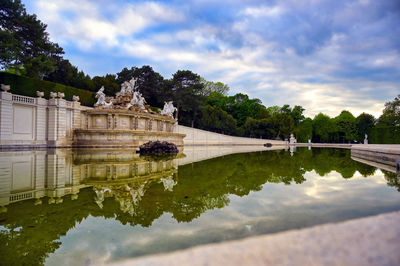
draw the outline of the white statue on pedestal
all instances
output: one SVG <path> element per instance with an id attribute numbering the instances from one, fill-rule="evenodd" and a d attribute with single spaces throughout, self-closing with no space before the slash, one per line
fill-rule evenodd
<path id="1" fill-rule="evenodd" d="M 364 144 L 368 144 L 368 136 L 369 135 L 365 134 Z"/>
<path id="2" fill-rule="evenodd" d="M 177 109 L 177 108 L 173 106 L 173 101 L 168 101 L 170 102 L 165 102 L 164 105 L 162 112 L 161 110 L 161 115 L 167 115 L 173 117 L 173 113 L 178 110 Z"/>
<path id="3" fill-rule="evenodd" d="M 289 142 L 290 144 L 294 144 L 298 142 L 297 141 L 293 134 L 291 134 L 290 137 Z"/>

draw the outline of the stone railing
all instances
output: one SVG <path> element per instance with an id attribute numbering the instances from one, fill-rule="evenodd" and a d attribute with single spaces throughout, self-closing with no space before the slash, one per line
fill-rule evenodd
<path id="1" fill-rule="evenodd" d="M 15 102 L 27 104 L 35 104 L 35 98 L 26 96 L 14 95 L 12 95 L 12 101 Z"/>

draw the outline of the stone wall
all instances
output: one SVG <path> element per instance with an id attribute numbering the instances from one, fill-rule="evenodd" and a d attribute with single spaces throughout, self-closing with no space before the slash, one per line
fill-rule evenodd
<path id="1" fill-rule="evenodd" d="M 37 98 L 17 95 L 4 91 L 0 91 L 0 148 L 23 147 L 49 147 L 70 146 L 72 142 L 74 128 L 79 128 L 81 123 L 80 120 L 81 111 L 88 108 L 81 106 L 79 102 L 73 102 L 60 98 L 54 98 L 47 100 L 38 96 Z"/>
<path id="2" fill-rule="evenodd" d="M 249 138 L 230 136 L 216 133 L 198 129 L 179 125 L 177 127 L 177 133 L 182 133 L 187 135 L 184 139 L 184 145 L 262 145 L 267 143 L 271 143 L 273 145 L 287 145 L 287 141 L 273 140 L 265 139 Z"/>

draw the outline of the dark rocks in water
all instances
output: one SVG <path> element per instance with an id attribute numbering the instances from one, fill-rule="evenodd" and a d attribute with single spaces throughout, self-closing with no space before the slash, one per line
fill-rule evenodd
<path id="1" fill-rule="evenodd" d="M 179 152 L 177 147 L 174 143 L 170 143 L 166 141 L 160 142 L 162 141 L 148 141 L 150 142 L 145 143 L 139 147 L 139 153 L 142 154 L 151 154 L 170 153 L 177 153 Z"/>
<path id="2" fill-rule="evenodd" d="M 266 147 L 272 147 L 272 144 L 271 143 L 267 143 L 263 145 Z"/>

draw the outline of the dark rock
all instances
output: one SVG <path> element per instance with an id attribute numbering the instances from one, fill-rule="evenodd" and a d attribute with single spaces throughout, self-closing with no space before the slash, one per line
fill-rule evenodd
<path id="1" fill-rule="evenodd" d="M 272 144 L 271 143 L 267 143 L 263 145 L 266 147 L 272 147 Z"/>
<path id="2" fill-rule="evenodd" d="M 176 145 L 175 144 L 164 141 L 163 142 L 157 141 L 150 141 L 146 143 L 145 143 L 139 147 L 139 153 L 142 154 L 151 154 L 170 153 L 178 153 L 178 149 Z"/>

